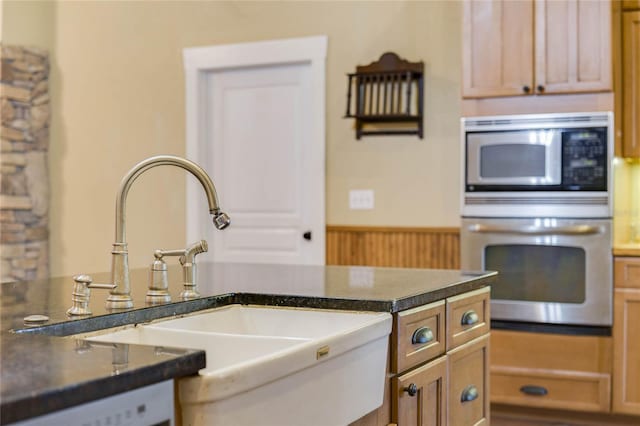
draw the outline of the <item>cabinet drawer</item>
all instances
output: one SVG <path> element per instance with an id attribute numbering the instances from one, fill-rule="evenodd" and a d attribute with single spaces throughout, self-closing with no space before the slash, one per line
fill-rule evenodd
<path id="1" fill-rule="evenodd" d="M 588 372 L 610 374 L 613 363 L 613 345 L 612 338 L 608 336 L 583 336 L 500 330 L 491 330 L 491 358 L 492 366 L 553 371 L 583 371 Z"/>
<path id="2" fill-rule="evenodd" d="M 610 404 L 610 375 L 602 373 L 542 370 L 502 367 L 491 367 L 491 402 L 497 403 L 521 405 L 569 410 L 608 412 Z"/>
<path id="3" fill-rule="evenodd" d="M 440 301 L 398 313 L 395 318 L 393 341 L 394 353 L 392 357 L 392 372 L 400 373 L 428 360 L 435 358 L 445 352 L 445 301 Z"/>
<path id="4" fill-rule="evenodd" d="M 614 282 L 616 288 L 635 288 L 640 289 L 640 258 L 622 257 L 616 257 L 614 260 Z"/>
<path id="5" fill-rule="evenodd" d="M 427 425 L 446 426 L 447 356 L 442 356 L 437 359 L 405 374 L 394 378 L 392 389 L 393 400 L 392 413 L 392 421 L 400 425 L 407 426 L 414 425 L 418 426 Z"/>
<path id="6" fill-rule="evenodd" d="M 450 350 L 485 334 L 489 332 L 490 324 L 490 304 L 489 300 L 490 294 L 490 287 L 484 287 L 484 288 L 446 299 L 446 319 L 447 323 L 446 332 L 446 349 Z"/>
<path id="7" fill-rule="evenodd" d="M 489 366 L 489 336 L 485 335 L 455 349 L 447 354 L 448 362 L 449 391 L 448 396 L 449 406 L 448 413 L 449 419 L 448 426 L 489 425 L 489 385 L 486 379 Z"/>

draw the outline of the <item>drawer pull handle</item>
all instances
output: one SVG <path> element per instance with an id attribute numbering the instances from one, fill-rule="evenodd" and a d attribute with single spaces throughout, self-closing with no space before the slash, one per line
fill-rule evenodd
<path id="1" fill-rule="evenodd" d="M 465 312 L 462 316 L 461 321 L 461 325 L 472 325 L 478 323 L 479 319 L 479 317 L 477 313 L 473 310 L 470 310 Z"/>
<path id="2" fill-rule="evenodd" d="M 418 394 L 418 390 L 417 386 L 413 383 L 412 382 L 409 386 L 404 388 L 403 390 L 408 393 L 408 395 L 412 397 Z"/>
<path id="3" fill-rule="evenodd" d="M 528 395 L 535 396 L 544 396 L 548 394 L 548 392 L 546 388 L 541 386 L 531 385 L 525 385 L 520 388 L 521 392 Z"/>
<path id="4" fill-rule="evenodd" d="M 420 327 L 413 333 L 412 338 L 412 344 L 416 345 L 417 344 L 424 344 L 430 342 L 434 339 L 433 331 L 427 327 Z"/>
<path id="5" fill-rule="evenodd" d="M 460 401 L 463 403 L 472 401 L 478 398 L 479 394 L 478 390 L 475 385 L 470 385 L 466 387 L 465 387 L 461 395 Z"/>

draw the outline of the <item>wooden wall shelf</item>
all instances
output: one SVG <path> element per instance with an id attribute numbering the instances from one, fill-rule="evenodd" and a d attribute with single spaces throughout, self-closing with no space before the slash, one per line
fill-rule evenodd
<path id="1" fill-rule="evenodd" d="M 379 60 L 365 66 L 357 66 L 355 73 L 348 74 L 348 83 L 347 106 L 345 118 L 355 118 L 356 138 L 360 139 L 362 135 L 418 135 L 422 140 L 423 134 L 423 122 L 424 66 L 423 62 L 409 62 L 398 57 L 395 53 L 387 52 L 382 55 Z"/>

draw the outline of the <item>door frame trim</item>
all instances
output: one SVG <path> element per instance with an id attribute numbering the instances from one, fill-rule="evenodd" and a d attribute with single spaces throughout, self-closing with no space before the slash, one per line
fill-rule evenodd
<path id="1" fill-rule="evenodd" d="M 183 48 L 183 57 L 185 80 L 185 119 L 186 157 L 198 163 L 202 163 L 207 155 L 206 102 L 206 75 L 217 70 L 258 66 L 297 63 L 310 64 L 312 106 L 311 121 L 310 144 L 314 158 L 321 159 L 316 175 L 325 176 L 325 120 L 326 116 L 325 97 L 325 71 L 328 36 L 316 36 L 222 45 Z M 186 242 L 198 240 L 204 234 L 202 230 L 203 224 L 198 218 L 202 216 L 197 208 L 200 204 L 201 190 L 197 182 L 187 178 L 186 187 Z M 323 265 L 325 261 L 325 177 L 313 183 L 316 187 L 313 192 L 319 194 L 319 208 L 314 211 L 315 218 L 311 218 L 312 222 L 319 223 L 323 232 L 314 232 L 314 239 L 320 252 L 316 254 Z M 224 200 L 221 196 L 221 206 L 224 210 Z"/>

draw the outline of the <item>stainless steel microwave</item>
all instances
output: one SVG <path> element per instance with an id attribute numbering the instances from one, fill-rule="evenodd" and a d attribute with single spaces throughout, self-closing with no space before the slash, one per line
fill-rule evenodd
<path id="1" fill-rule="evenodd" d="M 466 191 L 607 191 L 607 183 L 612 113 L 592 113 L 588 114 L 547 114 L 468 118 L 463 119 L 466 160 Z"/>
<path id="2" fill-rule="evenodd" d="M 539 206 L 535 212 L 524 212 L 529 216 L 571 216 L 570 207 L 577 205 L 592 205 L 593 209 L 583 209 L 584 215 L 591 217 L 609 217 L 612 206 L 610 197 L 613 130 L 613 114 L 609 112 L 569 113 L 516 115 L 462 118 L 461 131 L 464 183 L 463 216 L 521 216 L 517 210 L 530 205 Z M 501 214 L 490 206 L 501 205 Z M 561 212 L 551 206 L 565 206 Z"/>

